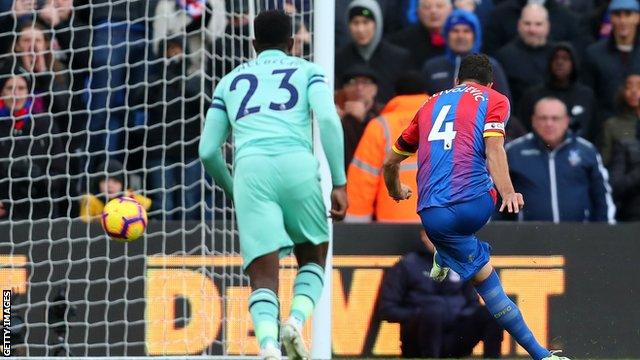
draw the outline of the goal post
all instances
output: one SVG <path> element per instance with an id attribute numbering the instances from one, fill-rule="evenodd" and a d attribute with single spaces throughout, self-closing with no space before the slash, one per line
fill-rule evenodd
<path id="1" fill-rule="evenodd" d="M 334 1 L 317 0 L 127 0 L 80 2 L 53 0 L 15 1 L 12 9 L 0 8 L 0 55 L 0 84 L 4 88 L 0 105 L 0 243 L 0 289 L 12 290 L 12 312 L 15 350 L 12 356 L 32 358 L 63 356 L 70 358 L 195 358 L 253 359 L 258 352 L 247 307 L 249 281 L 242 271 L 233 205 L 206 175 L 196 154 L 199 135 L 215 84 L 234 67 L 255 57 L 250 44 L 253 18 L 262 10 L 280 7 L 292 14 L 295 34 L 294 54 L 321 65 L 332 83 L 334 60 Z M 141 202 L 149 201 L 149 223 L 145 237 L 125 245 L 108 240 L 100 226 L 99 216 L 113 182 L 118 195 L 138 196 Z M 331 258 L 329 254 L 323 295 L 304 337 L 313 336 L 313 359 L 331 359 Z M 281 261 L 281 299 L 290 298 L 297 267 L 292 257 Z M 331 187 L 330 174 L 314 124 L 314 148 L 320 160 L 323 191 L 328 205 Z M 224 153 L 231 166 L 233 148 L 227 143 Z M 286 316 L 289 304 L 283 300 L 282 313 Z"/>

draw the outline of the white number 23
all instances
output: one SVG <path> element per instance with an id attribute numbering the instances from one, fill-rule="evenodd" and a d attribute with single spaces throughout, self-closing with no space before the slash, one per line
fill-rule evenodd
<path id="1" fill-rule="evenodd" d="M 453 131 L 454 125 L 453 121 L 448 122 L 444 123 L 444 130 L 441 129 L 444 121 L 447 115 L 451 108 L 451 105 L 444 105 L 439 112 L 430 132 L 428 136 L 428 141 L 434 141 L 443 140 L 444 142 L 443 146 L 445 150 L 449 150 L 452 148 L 452 144 L 453 140 L 456 136 L 457 133 L 454 129 Z"/>

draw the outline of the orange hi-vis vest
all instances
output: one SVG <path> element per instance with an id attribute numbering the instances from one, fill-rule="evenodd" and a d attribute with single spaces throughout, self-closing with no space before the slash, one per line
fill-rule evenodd
<path id="1" fill-rule="evenodd" d="M 413 194 L 410 199 L 398 202 L 389 197 L 383 178 L 382 167 L 385 157 L 392 149 L 392 145 L 410 123 L 420 107 L 427 99 L 428 95 L 400 95 L 390 100 L 377 118 L 372 119 L 366 127 L 357 147 L 352 161 L 349 166 L 347 176 L 347 190 L 349 205 L 346 221 L 355 222 L 366 222 L 374 220 L 380 222 L 400 222 L 419 223 L 420 219 L 416 212 L 417 206 L 417 157 L 413 155 L 401 163 L 400 172 L 401 182 L 411 187 Z"/>

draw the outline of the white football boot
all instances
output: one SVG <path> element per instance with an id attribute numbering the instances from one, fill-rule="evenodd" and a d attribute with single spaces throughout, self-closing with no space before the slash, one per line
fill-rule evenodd
<path id="1" fill-rule="evenodd" d="M 561 352 L 561 350 L 552 350 L 550 355 L 542 359 L 543 360 L 570 360 L 569 358 L 556 355 L 557 354 Z"/>
<path id="2" fill-rule="evenodd" d="M 299 322 L 292 318 L 290 318 L 281 326 L 281 340 L 285 348 L 289 360 L 311 360 L 310 355 L 305 345 L 301 329 Z"/>
<path id="3" fill-rule="evenodd" d="M 276 347 L 276 345 L 272 342 L 268 342 L 265 347 L 261 348 L 259 354 L 260 359 L 265 360 L 282 360 L 282 354 L 280 348 Z"/>

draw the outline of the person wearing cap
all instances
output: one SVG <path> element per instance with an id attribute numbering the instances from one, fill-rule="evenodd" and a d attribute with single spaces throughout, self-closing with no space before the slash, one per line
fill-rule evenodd
<path id="1" fill-rule="evenodd" d="M 428 98 L 425 88 L 425 83 L 419 73 L 411 71 L 401 75 L 396 84 L 395 91 L 397 95 L 388 102 L 382 110 L 379 116 L 369 121 L 359 142 L 347 173 L 347 192 L 349 204 L 345 221 L 350 222 L 388 222 L 419 223 L 420 219 L 416 212 L 417 197 L 412 197 L 408 201 L 398 202 L 389 197 L 383 178 L 382 167 L 386 155 L 391 149 L 391 145 L 408 125 L 414 117 L 417 110 Z M 417 193 L 416 177 L 418 168 L 416 156 L 412 156 L 401 165 L 400 174 L 403 183 L 411 187 L 414 193 Z"/>
<path id="2" fill-rule="evenodd" d="M 427 60 L 433 57 L 444 54 L 446 42 L 442 34 L 442 30 L 446 19 L 453 9 L 451 0 L 419 0 L 416 12 L 418 16 L 418 22 L 389 36 L 389 41 L 408 50 L 411 54 L 412 68 L 419 71 Z"/>
<path id="3" fill-rule="evenodd" d="M 335 76 L 338 80 L 343 77 L 345 72 L 354 65 L 367 65 L 376 73 L 378 88 L 377 100 L 384 103 L 393 96 L 393 90 L 395 82 L 400 74 L 411 67 L 409 51 L 392 44 L 382 38 L 383 30 L 383 19 L 380 7 L 375 0 L 355 0 L 350 3 L 347 14 L 350 34 L 352 41 L 336 53 L 335 64 Z"/>
<path id="4" fill-rule="evenodd" d="M 66 182 L 64 178 L 66 164 L 64 142 L 60 136 L 57 125 L 45 108 L 42 97 L 33 96 L 33 80 L 31 74 L 20 68 L 16 68 L 9 74 L 0 76 L 0 218 L 8 218 L 14 220 L 53 218 L 62 215 L 60 209 Z"/>
<path id="5" fill-rule="evenodd" d="M 624 82 L 625 77 L 629 74 L 640 72 L 640 38 L 639 34 L 640 18 L 640 5 L 638 0 L 612 0 L 609 6 L 612 28 L 612 34 L 609 39 L 603 39 L 587 48 L 585 59 L 585 81 L 594 89 L 601 111 L 603 120 L 615 114 L 615 95 Z"/>
<path id="6" fill-rule="evenodd" d="M 475 14 L 464 10 L 457 9 L 452 12 L 445 22 L 443 31 L 447 44 L 446 53 L 428 60 L 425 64 L 422 71 L 427 83 L 427 93 L 434 94 L 440 91 L 453 87 L 461 61 L 467 55 L 480 52 L 482 35 L 480 22 Z M 512 96 L 511 95 L 506 76 L 500 64 L 494 58 L 489 58 L 493 68 L 494 78 L 494 89 L 508 97 Z"/>
<path id="7" fill-rule="evenodd" d="M 369 120 L 377 116 L 384 105 L 380 103 L 376 100 L 376 95 L 378 91 L 378 78 L 371 68 L 365 65 L 354 65 L 347 70 L 340 80 L 341 85 L 341 89 L 336 92 L 335 100 L 338 113 L 341 119 L 344 133 L 345 149 L 345 167 L 348 167 L 350 163 L 359 141 Z"/>
<path id="8" fill-rule="evenodd" d="M 85 222 L 99 221 L 104 207 L 110 200 L 123 196 L 133 198 L 147 210 L 151 207 L 152 200 L 140 194 L 136 194 L 133 190 L 129 189 L 125 191 L 125 177 L 123 165 L 118 160 L 111 159 L 99 165 L 96 170 L 99 173 L 94 178 L 90 186 L 90 192 L 82 196 L 80 202 L 80 219 Z"/>

